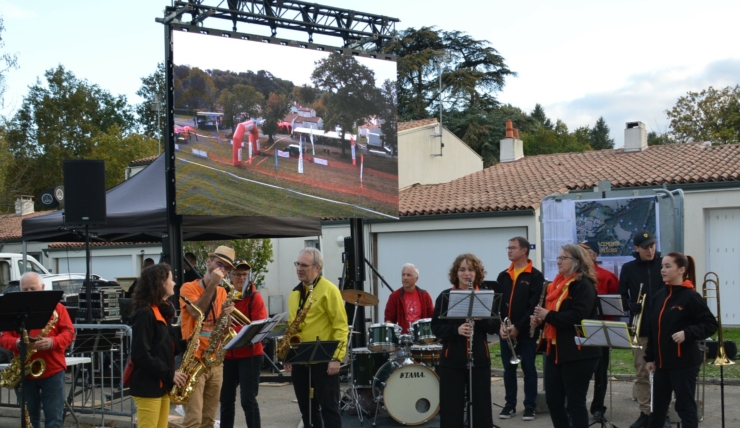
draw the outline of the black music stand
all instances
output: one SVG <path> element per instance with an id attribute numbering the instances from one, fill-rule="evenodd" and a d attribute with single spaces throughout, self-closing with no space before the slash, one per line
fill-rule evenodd
<path id="1" fill-rule="evenodd" d="M 27 345 L 23 339 L 29 330 L 43 329 L 49 321 L 57 305 L 61 300 L 64 291 L 58 290 L 54 291 L 19 292 L 0 295 L 0 331 L 16 331 L 22 336 L 19 343 L 20 353 L 19 358 L 23 365 L 19 388 L 21 417 L 21 427 L 26 428 L 26 420 L 23 416 L 26 401 L 24 392 L 26 380 L 25 371 L 25 363 L 27 356 Z"/>
<path id="2" fill-rule="evenodd" d="M 301 342 L 296 348 L 292 348 L 288 350 L 284 364 L 298 365 L 308 365 L 318 363 L 328 362 L 332 360 L 335 352 L 339 345 L 340 341 L 320 341 L 318 336 L 316 342 Z M 313 428 L 312 415 L 312 408 L 313 390 L 310 366 L 308 371 L 309 375 L 309 422 Z"/>
<path id="3" fill-rule="evenodd" d="M 609 419 L 613 419 L 612 384 L 612 362 L 611 353 L 613 349 L 632 349 L 627 323 L 623 322 L 595 320 L 583 320 L 581 325 L 575 325 L 577 335 L 574 339 L 577 345 L 583 346 L 608 347 L 610 355 L 609 362 L 609 392 L 610 398 L 609 415 Z M 612 428 L 618 427 L 604 417 L 600 422 L 602 428 L 608 426 Z M 578 337 L 581 330 L 584 332 L 584 337 Z M 599 421 L 590 424 L 589 426 L 599 423 Z"/>
<path id="4" fill-rule="evenodd" d="M 492 290 L 452 290 L 447 296 L 443 297 L 443 306 L 446 302 L 446 310 L 440 315 L 439 319 L 463 319 L 468 322 L 475 319 L 497 319 L 499 318 L 493 310 L 494 307 L 500 308 L 501 298 L 501 293 L 496 293 Z M 469 373 L 468 398 L 467 407 L 468 411 L 469 427 L 473 428 L 473 412 L 472 389 L 474 360 L 472 351 L 473 343 L 471 330 L 470 347 L 468 353 L 468 360 L 467 364 Z M 492 425 L 497 428 L 496 424 Z"/>

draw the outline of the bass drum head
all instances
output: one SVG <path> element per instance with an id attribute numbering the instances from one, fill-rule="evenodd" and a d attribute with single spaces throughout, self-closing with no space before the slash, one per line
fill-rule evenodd
<path id="1" fill-rule="evenodd" d="M 374 378 L 373 385 L 373 392 L 376 399 L 381 395 L 385 407 L 391 417 L 396 421 L 405 425 L 418 425 L 428 422 L 439 412 L 439 377 L 430 368 L 417 364 L 401 365 L 393 360 L 383 365 Z"/>

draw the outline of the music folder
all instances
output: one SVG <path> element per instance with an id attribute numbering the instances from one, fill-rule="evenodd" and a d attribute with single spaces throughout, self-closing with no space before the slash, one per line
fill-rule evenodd
<path id="1" fill-rule="evenodd" d="M 608 347 L 614 349 L 632 349 L 627 323 L 623 322 L 594 320 L 582 320 L 580 327 L 576 324 L 576 330 L 582 329 L 585 337 L 575 337 L 576 344 L 582 346 L 589 346 Z"/>
<path id="2" fill-rule="evenodd" d="M 262 341 L 287 314 L 287 311 L 267 319 L 255 321 L 243 327 L 239 332 L 224 348 L 227 351 L 255 344 Z"/>

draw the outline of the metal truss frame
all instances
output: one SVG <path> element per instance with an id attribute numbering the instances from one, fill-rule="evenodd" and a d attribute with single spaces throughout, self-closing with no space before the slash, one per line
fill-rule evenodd
<path id="1" fill-rule="evenodd" d="M 344 42 L 341 47 L 370 52 L 380 52 L 384 46 L 395 38 L 395 24 L 399 19 L 385 16 L 332 7 L 296 0 L 190 0 L 176 2 L 165 10 L 165 18 L 157 20 L 163 24 L 206 25 L 205 21 L 211 21 L 216 19 L 232 21 L 232 32 L 237 32 L 237 23 L 267 26 L 271 29 L 272 38 L 276 36 L 279 29 L 308 33 L 308 43 L 313 43 L 314 34 L 341 38 Z M 219 7 L 226 1 L 226 8 Z"/>

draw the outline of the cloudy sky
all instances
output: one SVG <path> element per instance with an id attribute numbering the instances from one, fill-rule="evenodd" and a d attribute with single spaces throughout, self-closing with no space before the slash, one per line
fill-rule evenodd
<path id="1" fill-rule="evenodd" d="M 740 1 L 707 1 L 707 2 L 632 0 L 609 1 L 565 0 L 558 2 L 542 0 L 507 2 L 476 0 L 453 2 L 437 0 L 376 0 L 372 2 L 349 0 L 321 0 L 322 4 L 395 17 L 401 20 L 396 28 L 435 26 L 445 30 L 462 30 L 477 39 L 486 40 L 504 56 L 508 65 L 519 76 L 509 79 L 498 99 L 530 111 L 536 103 L 541 103 L 549 117 L 561 119 L 571 127 L 593 124 L 599 116 L 604 116 L 618 147 L 622 145 L 624 122 L 638 120 L 647 124 L 649 130 L 664 132 L 669 128 L 665 113 L 682 94 L 711 86 L 722 87 L 740 83 L 740 53 L 737 49 L 736 19 L 740 14 Z M 140 85 L 140 78 L 151 73 L 163 59 L 163 27 L 154 21 L 170 0 L 129 0 L 125 2 L 90 0 L 29 2 L 20 0 L 0 0 L 0 14 L 5 19 L 4 51 L 18 54 L 20 68 L 7 73 L 8 88 L 2 113 L 9 114 L 18 109 L 27 90 L 47 70 L 61 64 L 76 75 L 116 94 L 125 94 L 134 104 L 142 101 L 134 94 Z M 257 34 L 267 34 L 263 27 L 244 27 L 238 31 Z M 306 35 L 278 32 L 279 37 L 306 40 Z M 315 42 L 336 45 L 338 41 L 316 37 Z M 208 4 L 218 4 L 218 0 L 206 0 Z"/>

